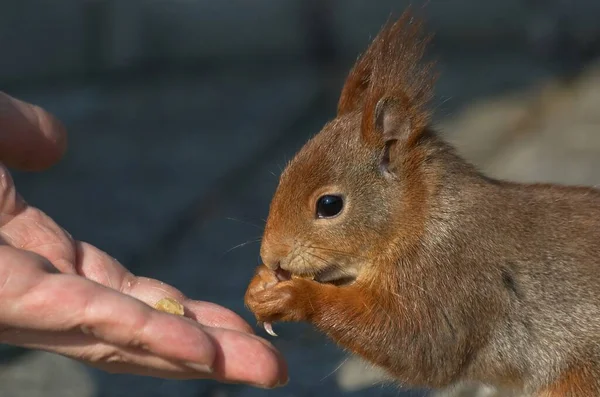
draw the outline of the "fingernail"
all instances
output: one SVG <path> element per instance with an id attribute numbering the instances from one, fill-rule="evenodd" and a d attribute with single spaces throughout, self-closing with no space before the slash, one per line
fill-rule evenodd
<path id="1" fill-rule="evenodd" d="M 286 386 L 289 382 L 289 378 L 286 378 L 286 380 L 279 380 L 276 384 L 272 385 L 258 384 L 251 384 L 255 387 L 263 389 L 273 389 Z"/>
<path id="2" fill-rule="evenodd" d="M 197 363 L 188 362 L 184 364 L 186 366 L 197 371 L 204 373 L 213 373 L 213 368 L 210 366 L 205 364 L 201 364 Z"/>
<path id="3" fill-rule="evenodd" d="M 262 389 L 272 389 L 273 387 L 262 384 L 250 384 L 254 387 Z"/>
<path id="4" fill-rule="evenodd" d="M 280 384 L 278 383 L 274 384 L 276 385 L 271 385 L 261 384 L 255 383 L 257 384 L 252 384 L 252 386 L 257 388 L 264 389 L 268 390 L 280 387 Z"/>

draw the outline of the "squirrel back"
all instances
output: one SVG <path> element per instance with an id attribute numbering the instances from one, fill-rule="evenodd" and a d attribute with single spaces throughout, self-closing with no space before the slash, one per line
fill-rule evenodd
<path id="1" fill-rule="evenodd" d="M 431 127 L 429 105 L 436 77 L 433 64 L 422 61 L 430 36 L 423 37 L 421 25 L 407 10 L 397 22 L 385 26 L 349 74 L 341 94 L 337 115 L 295 155 L 284 171 L 272 201 L 261 248 L 263 262 L 247 291 L 245 301 L 259 321 L 308 321 L 345 348 L 386 370 L 402 384 L 437 388 L 463 381 L 477 381 L 522 391 L 538 396 L 600 396 L 600 276 L 600 192 L 594 188 L 538 184 L 519 184 L 487 177 L 458 155 Z"/>

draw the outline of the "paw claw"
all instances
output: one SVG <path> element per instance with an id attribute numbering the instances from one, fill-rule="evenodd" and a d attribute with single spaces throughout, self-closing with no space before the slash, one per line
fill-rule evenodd
<path id="1" fill-rule="evenodd" d="M 272 323 L 270 322 L 265 322 L 263 325 L 264 328 L 266 332 L 270 335 L 274 337 L 276 337 L 278 336 L 274 331 L 272 327 Z"/>

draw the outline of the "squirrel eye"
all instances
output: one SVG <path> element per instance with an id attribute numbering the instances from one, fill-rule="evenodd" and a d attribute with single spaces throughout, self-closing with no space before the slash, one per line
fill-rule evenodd
<path id="1" fill-rule="evenodd" d="M 318 218 L 330 218 L 335 216 L 339 214 L 343 208 L 343 201 L 342 197 L 334 195 L 324 195 L 319 198 L 317 202 L 317 207 L 316 212 Z"/>

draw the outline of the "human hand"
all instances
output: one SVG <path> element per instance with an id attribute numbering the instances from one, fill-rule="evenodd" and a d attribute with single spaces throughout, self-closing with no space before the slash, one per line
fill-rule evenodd
<path id="1" fill-rule="evenodd" d="M 110 372 L 135 374 L 177 379 L 210 378 L 225 382 L 244 383 L 262 387 L 273 387 L 287 383 L 287 369 L 283 358 L 268 342 L 252 334 L 251 327 L 231 311 L 212 303 L 189 300 L 174 288 L 156 280 L 134 276 L 114 259 L 94 246 L 75 240 L 42 211 L 29 205 L 18 195 L 8 170 L 0 163 L 0 343 L 54 352 L 83 362 Z M 9 167 L 39 171 L 51 166 L 61 157 L 66 148 L 66 135 L 62 126 L 56 119 L 38 107 L 27 104 L 0 92 L 0 160 Z M 186 317 L 164 313 L 149 307 L 164 297 L 174 298 L 185 306 Z"/>

